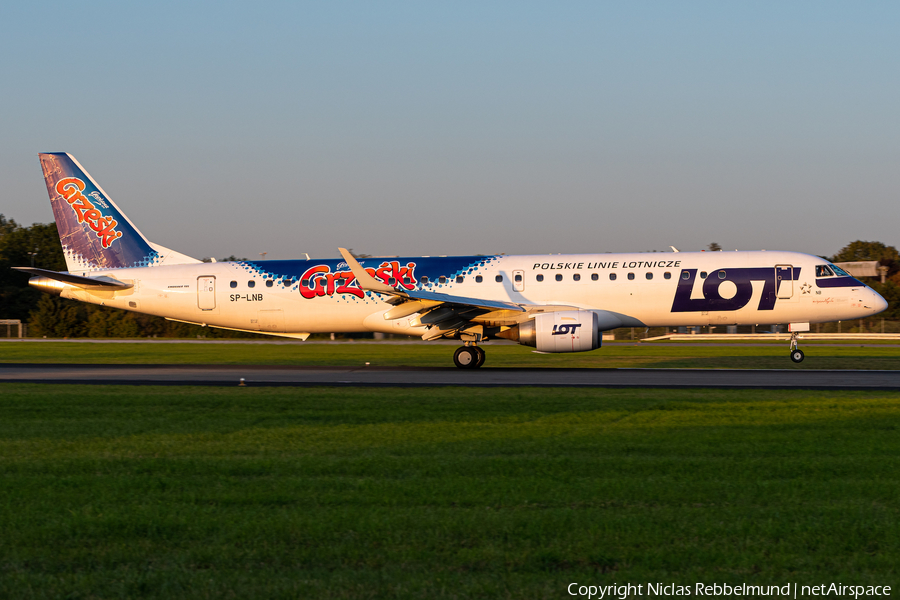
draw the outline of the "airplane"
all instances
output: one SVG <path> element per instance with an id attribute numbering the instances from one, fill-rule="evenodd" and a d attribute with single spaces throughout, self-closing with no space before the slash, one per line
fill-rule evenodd
<path id="1" fill-rule="evenodd" d="M 601 348 L 602 332 L 622 327 L 656 327 L 790 324 L 790 359 L 799 364 L 805 356 L 798 346 L 799 335 L 815 323 L 864 318 L 886 310 L 887 302 L 871 288 L 819 256 L 782 251 L 684 252 L 660 253 L 356 258 L 343 247 L 337 259 L 201 261 L 149 241 L 69 153 L 43 153 L 39 155 L 68 270 L 64 273 L 29 267 L 15 267 L 32 275 L 29 285 L 65 298 L 157 316 L 190 324 L 306 340 L 312 333 L 379 332 L 421 337 L 425 340 L 452 339 L 461 341 L 452 358 L 458 368 L 480 368 L 486 360 L 482 342 L 499 339 L 512 340 L 542 353 L 584 352 Z"/>

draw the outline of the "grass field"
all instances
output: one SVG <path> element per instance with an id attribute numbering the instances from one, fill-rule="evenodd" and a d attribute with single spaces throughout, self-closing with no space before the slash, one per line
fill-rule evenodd
<path id="1" fill-rule="evenodd" d="M 771 391 L 666 390 L 217 388 L 0 384 L 0 598 L 565 598 L 568 583 L 784 583 L 900 585 L 900 393 Z"/>
<path id="2" fill-rule="evenodd" d="M 333 366 L 355 365 L 396 366 L 452 367 L 453 345 L 420 343 L 416 344 L 304 343 L 287 344 L 117 343 L 27 342 L 0 342 L 0 362 L 52 363 L 135 364 L 251 364 Z M 679 368 L 867 369 L 900 369 L 900 345 L 869 347 L 849 343 L 833 346 L 812 344 L 804 346 L 808 358 L 798 366 L 788 359 L 788 344 L 699 346 L 691 343 L 616 343 L 608 344 L 593 352 L 561 354 L 537 354 L 527 347 L 515 345 L 485 345 L 488 357 L 485 367 L 535 367 L 610 368 L 633 367 Z"/>

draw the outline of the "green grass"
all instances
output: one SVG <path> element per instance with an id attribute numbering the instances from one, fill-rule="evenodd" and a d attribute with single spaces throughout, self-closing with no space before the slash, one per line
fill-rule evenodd
<path id="1" fill-rule="evenodd" d="M 653 582 L 782 584 L 786 582 L 897 585 L 900 560 L 900 392 L 849 392 L 680 390 L 216 388 L 0 384 L 0 597 L 97 598 L 562 598 L 569 583 Z"/>
<path id="2" fill-rule="evenodd" d="M 452 367 L 453 345 L 420 343 L 416 344 L 302 343 L 290 344 L 104 343 L 38 342 L 0 342 L 0 363 L 181 364 L 250 364 L 332 366 L 357 365 L 396 366 Z M 697 346 L 689 343 L 679 344 L 620 343 L 608 344 L 592 353 L 536 354 L 528 347 L 512 345 L 487 345 L 488 358 L 485 367 L 545 368 L 550 367 L 595 368 L 647 367 L 664 368 L 767 368 L 790 369 L 900 369 L 900 347 L 861 347 L 858 343 L 835 346 L 804 346 L 808 358 L 798 366 L 788 359 L 788 344 L 749 346 Z"/>

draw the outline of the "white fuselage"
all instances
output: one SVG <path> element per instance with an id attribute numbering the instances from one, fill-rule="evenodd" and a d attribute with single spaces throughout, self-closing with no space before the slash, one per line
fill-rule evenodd
<path id="1" fill-rule="evenodd" d="M 813 323 L 861 318 L 882 311 L 887 304 L 876 292 L 852 278 L 816 276 L 816 267 L 828 262 L 818 257 L 799 253 L 763 252 L 727 252 L 449 257 L 381 258 L 360 260 L 364 267 L 385 282 L 459 297 L 499 300 L 525 305 L 557 305 L 589 310 L 602 310 L 618 315 L 622 326 L 675 326 L 794 323 Z M 62 284 L 62 297 L 210 326 L 283 335 L 316 333 L 371 331 L 423 336 L 424 327 L 414 325 L 415 314 L 387 321 L 383 315 L 391 307 L 386 296 L 360 290 L 341 259 L 207 263 L 77 272 L 90 277 L 108 276 L 134 286 L 127 290 L 101 291 Z"/>

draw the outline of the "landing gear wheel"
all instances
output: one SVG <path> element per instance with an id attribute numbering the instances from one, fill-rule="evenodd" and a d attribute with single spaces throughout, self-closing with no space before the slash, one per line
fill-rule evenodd
<path id="1" fill-rule="evenodd" d="M 455 364 L 458 368 L 476 368 L 478 364 L 479 355 L 474 347 L 462 346 L 455 351 L 453 359 Z"/>
<path id="2" fill-rule="evenodd" d="M 798 347 L 799 337 L 799 332 L 792 332 L 790 342 L 790 354 L 791 360 L 795 363 L 801 363 L 804 359 L 804 353 Z"/>
<path id="3" fill-rule="evenodd" d="M 474 368 L 480 368 L 484 363 L 486 358 L 486 354 L 483 348 L 477 346 L 472 347 L 476 352 L 478 357 Z"/>

